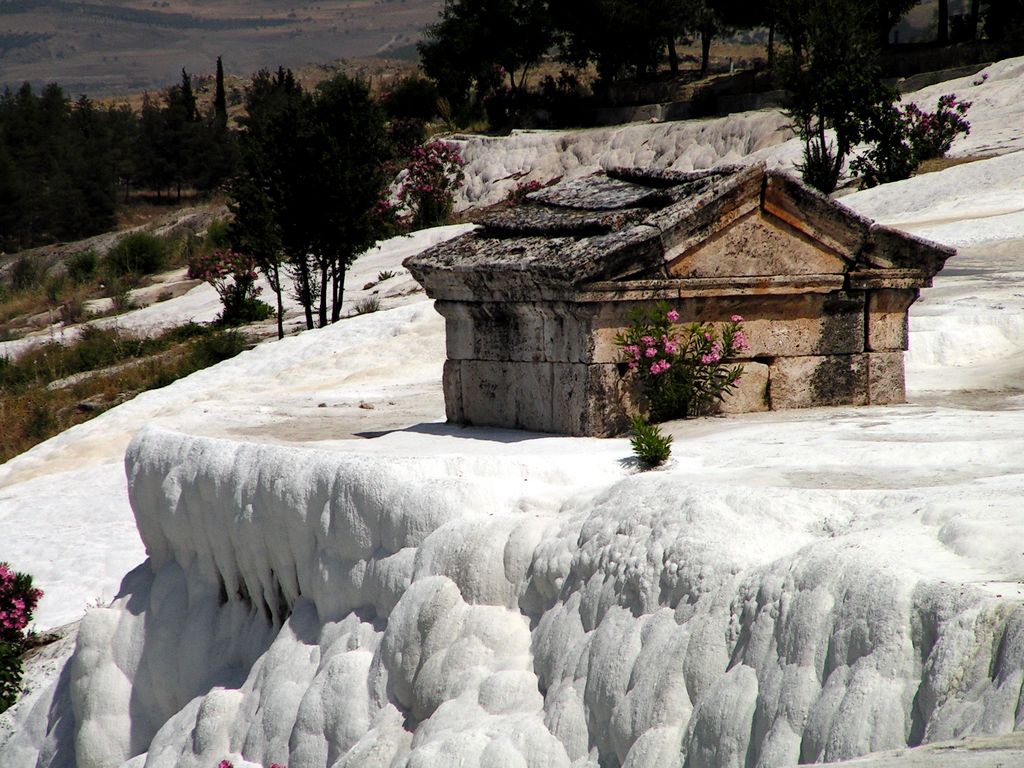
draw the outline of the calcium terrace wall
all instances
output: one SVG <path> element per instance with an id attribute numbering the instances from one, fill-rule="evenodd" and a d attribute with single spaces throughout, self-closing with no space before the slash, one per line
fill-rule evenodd
<path id="1" fill-rule="evenodd" d="M 208 768 L 225 758 L 306 768 L 557 766 L 788 766 L 974 733 L 1005 733 L 1019 727 L 1024 676 L 1024 608 L 967 586 L 924 577 L 911 565 L 872 555 L 874 510 L 885 506 L 887 531 L 921 505 L 937 508 L 928 486 L 895 498 L 888 490 L 850 495 L 835 491 L 695 483 L 686 472 L 629 476 L 600 441 L 581 441 L 577 451 L 530 450 L 431 456 L 431 435 L 415 450 L 376 456 L 240 443 L 147 430 L 134 440 L 127 457 L 131 499 L 151 559 L 128 576 L 115 606 L 88 613 L 62 689 L 39 707 L 37 732 L 20 734 L 4 755 L 47 754 L 51 767 Z"/>

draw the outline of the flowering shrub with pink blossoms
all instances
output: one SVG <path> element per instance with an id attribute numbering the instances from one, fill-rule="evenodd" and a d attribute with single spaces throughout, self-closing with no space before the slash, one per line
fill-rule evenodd
<path id="1" fill-rule="evenodd" d="M 219 322 L 226 324 L 266 319 L 271 311 L 269 306 L 256 298 L 262 289 L 255 284 L 258 277 L 256 261 L 252 256 L 230 249 L 218 249 L 207 253 L 199 253 L 193 256 L 188 266 L 188 278 L 204 280 L 214 287 L 220 297 L 223 307 Z"/>
<path id="2" fill-rule="evenodd" d="M 234 768 L 232 761 L 226 760 L 221 760 L 217 767 L 218 768 Z M 286 766 L 283 766 L 277 763 L 272 763 L 268 768 L 286 768 Z"/>
<path id="3" fill-rule="evenodd" d="M 447 223 L 452 213 L 454 205 L 454 194 L 464 179 L 463 160 L 457 146 L 441 140 L 434 140 L 424 145 L 415 147 L 410 151 L 406 177 L 397 193 L 400 206 L 407 211 L 414 229 L 429 227 Z"/>
<path id="4" fill-rule="evenodd" d="M 7 563 L 0 563 L 0 713 L 14 704 L 20 692 L 22 675 L 21 655 L 24 650 L 25 630 L 43 593 L 32 586 L 32 576 L 12 571 Z"/>
<path id="5" fill-rule="evenodd" d="M 923 111 L 913 103 L 908 103 L 903 109 L 910 122 L 909 135 L 910 143 L 918 162 L 928 159 L 944 157 L 951 147 L 953 142 L 960 134 L 969 135 L 970 125 L 965 116 L 972 103 L 968 101 L 959 101 L 954 93 L 939 96 L 935 112 L 931 113 Z"/>
<path id="6" fill-rule="evenodd" d="M 708 323 L 678 324 L 679 314 L 664 302 L 660 302 L 648 311 L 638 307 L 629 316 L 630 326 L 615 338 L 622 350 L 629 374 L 642 381 L 650 422 L 660 422 L 677 418 L 687 418 L 705 413 L 712 402 L 721 400 L 738 385 L 743 369 L 742 365 L 729 365 L 723 362 L 738 353 L 749 348 L 742 329 L 743 317 L 736 315 L 719 329 Z"/>

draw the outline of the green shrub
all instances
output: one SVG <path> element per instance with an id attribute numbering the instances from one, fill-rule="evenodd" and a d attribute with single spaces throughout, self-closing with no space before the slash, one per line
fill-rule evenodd
<path id="1" fill-rule="evenodd" d="M 222 219 L 214 219 L 208 226 L 202 241 L 203 248 L 211 250 L 220 249 L 227 249 L 231 246 L 229 231 L 230 233 L 228 222 Z"/>
<path id="2" fill-rule="evenodd" d="M 831 143 L 806 141 L 803 152 L 803 161 L 796 166 L 804 182 L 810 186 L 826 194 L 833 192 L 837 187 L 842 168 L 842 163 L 837 161 L 836 149 Z"/>
<path id="3" fill-rule="evenodd" d="M 965 116 L 972 103 L 967 101 L 958 101 L 955 94 L 943 94 L 938 100 L 935 113 L 925 112 L 913 104 L 907 104 L 903 110 L 907 117 L 910 125 L 909 132 L 910 142 L 918 161 L 944 157 L 951 147 L 953 142 L 960 134 L 969 135 L 970 125 Z"/>
<path id="4" fill-rule="evenodd" d="M 28 411 L 27 420 L 23 432 L 28 437 L 40 441 L 47 439 L 58 432 L 58 423 L 56 417 L 44 402 L 32 403 Z"/>
<path id="5" fill-rule="evenodd" d="M 385 270 L 378 272 L 376 279 L 378 283 L 388 280 L 396 276 L 396 272 L 392 270 Z"/>
<path id="6" fill-rule="evenodd" d="M 67 346 L 65 356 L 66 362 L 65 367 L 69 369 L 69 374 L 82 371 L 93 370 L 111 365 L 128 357 L 136 356 L 145 345 L 143 341 L 122 333 L 115 328 L 105 328 L 88 324 L 82 327 L 77 343 Z"/>
<path id="7" fill-rule="evenodd" d="M 104 261 L 106 270 L 111 277 L 118 277 L 132 275 L 144 275 L 156 273 L 164 266 L 167 256 L 167 243 L 160 238 L 145 232 L 135 232 L 124 237 L 110 250 Z"/>
<path id="8" fill-rule="evenodd" d="M 48 301 L 52 304 L 58 304 L 65 287 L 66 279 L 65 275 L 61 274 L 53 274 L 46 280 L 44 290 Z"/>
<path id="9" fill-rule="evenodd" d="M 246 297 L 226 307 L 218 317 L 218 324 L 223 325 L 239 325 L 254 322 L 259 322 L 267 319 L 274 315 L 274 309 L 267 303 L 254 297 Z"/>
<path id="10" fill-rule="evenodd" d="M 194 367 L 199 369 L 211 366 L 235 356 L 251 346 L 245 335 L 237 330 L 231 329 L 211 333 L 200 338 L 192 347 L 191 356 Z"/>
<path id="11" fill-rule="evenodd" d="M 262 290 L 256 283 L 258 276 L 256 261 L 250 254 L 230 249 L 194 253 L 188 265 L 188 277 L 205 281 L 215 288 L 221 300 L 223 308 L 217 320 L 222 325 L 233 325 L 267 319 L 273 312 L 273 308 L 256 298 Z"/>
<path id="12" fill-rule="evenodd" d="M 96 252 L 90 249 L 74 255 L 67 260 L 66 265 L 67 277 L 75 283 L 83 283 L 91 279 L 95 275 L 99 261 Z"/>
<path id="13" fill-rule="evenodd" d="M 414 75 L 410 75 L 400 80 L 381 96 L 382 105 L 390 118 L 402 118 L 429 121 L 438 111 L 439 90 L 433 81 Z"/>
<path id="14" fill-rule="evenodd" d="M 129 290 L 125 288 L 111 295 L 113 309 L 120 313 L 127 312 L 139 307 L 132 298 Z"/>
<path id="15" fill-rule="evenodd" d="M 176 326 L 164 332 L 160 338 L 171 342 L 181 342 L 208 335 L 212 332 L 210 327 L 193 321 L 189 321 L 181 325 Z"/>
<path id="16" fill-rule="evenodd" d="M 16 261 L 10 270 L 10 283 L 13 289 L 20 291 L 39 286 L 43 279 L 44 271 L 36 258 L 29 256 L 24 256 Z"/>
<path id="17" fill-rule="evenodd" d="M 656 425 L 650 425 L 640 416 L 634 416 L 631 421 L 631 444 L 634 455 L 644 469 L 650 469 L 661 465 L 669 458 L 673 439 L 671 435 L 664 435 Z"/>
<path id="18" fill-rule="evenodd" d="M 421 120 L 413 118 L 397 118 L 391 120 L 386 131 L 391 157 L 400 162 L 404 162 L 410 155 L 413 149 L 424 143 L 427 138 L 427 128 L 425 123 Z"/>
<path id="19" fill-rule="evenodd" d="M 417 229 L 447 224 L 454 208 L 454 196 L 464 180 L 463 166 L 464 162 L 456 145 L 438 139 L 423 146 L 415 147 L 410 154 L 406 177 L 399 189 L 398 196 L 401 205 L 407 212 L 413 228 Z"/>
<path id="20" fill-rule="evenodd" d="M 862 188 L 869 188 L 881 184 L 908 178 L 923 161 L 944 156 L 958 135 L 970 133 L 970 123 L 964 118 L 972 102 L 958 102 L 954 93 L 939 97 L 935 113 L 928 113 L 911 103 L 898 108 L 894 106 L 876 111 L 865 124 L 864 139 L 871 146 L 850 164 L 851 171 L 859 175 Z"/>

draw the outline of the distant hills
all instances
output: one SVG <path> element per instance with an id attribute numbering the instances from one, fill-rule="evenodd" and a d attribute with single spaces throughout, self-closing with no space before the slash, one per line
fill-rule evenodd
<path id="1" fill-rule="evenodd" d="M 56 80 L 68 93 L 98 96 L 159 90 L 180 80 L 181 67 L 197 73 L 212 72 L 216 56 L 222 56 L 228 72 L 244 77 L 261 68 L 293 67 L 345 58 L 384 56 L 391 58 L 412 57 L 422 30 L 436 19 L 443 0 L 313 0 L 308 4 L 260 0 L 39 0 L 0 0 L 0 87 L 16 87 L 26 80 L 37 87 Z"/>

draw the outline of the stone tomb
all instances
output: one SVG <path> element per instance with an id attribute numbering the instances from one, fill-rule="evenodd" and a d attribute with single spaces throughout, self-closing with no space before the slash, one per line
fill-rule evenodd
<path id="1" fill-rule="evenodd" d="M 954 250 L 875 224 L 786 174 L 750 165 L 690 173 L 625 169 L 560 183 L 528 195 L 524 204 L 486 216 L 478 229 L 404 261 L 446 319 L 447 353 L 443 381 L 447 415 L 452 422 L 605 437 L 622 432 L 637 407 L 637 393 L 614 342 L 633 307 L 665 299 L 680 312 L 681 322 L 722 322 L 741 314 L 750 349 L 736 360 L 746 366 L 740 387 L 723 402 L 722 411 L 737 412 L 833 405 L 891 404 L 905 401 L 903 355 L 908 343 L 907 310 Z"/>

